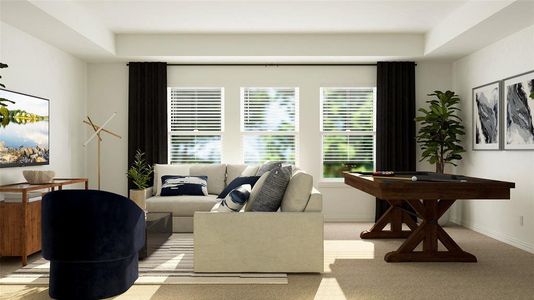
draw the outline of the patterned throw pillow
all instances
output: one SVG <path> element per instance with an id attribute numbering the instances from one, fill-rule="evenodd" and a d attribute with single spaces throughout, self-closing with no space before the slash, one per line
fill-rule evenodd
<path id="1" fill-rule="evenodd" d="M 217 198 L 223 199 L 224 198 L 228 195 L 228 193 L 238 187 L 245 184 L 250 184 L 252 188 L 261 176 L 248 176 L 246 177 L 238 177 L 228 184 L 228 186 L 219 194 Z"/>
<path id="2" fill-rule="evenodd" d="M 250 184 L 244 184 L 234 189 L 230 192 L 228 194 L 225 198 L 220 200 L 212 209 L 211 211 L 218 212 L 239 212 L 245 204 L 249 198 L 251 189 L 252 189 Z"/>
<path id="3" fill-rule="evenodd" d="M 162 185 L 161 192 L 160 196 L 170 196 L 191 195 L 208 196 L 207 185 L 207 176 L 180 176 L 166 175 L 161 177 Z"/>
<path id="4" fill-rule="evenodd" d="M 274 212 L 279 209 L 292 173 L 292 166 L 286 166 L 284 167 L 271 170 L 251 206 L 251 211 L 270 212 Z"/>
<path id="5" fill-rule="evenodd" d="M 267 161 L 261 165 L 258 170 L 256 174 L 256 176 L 260 176 L 267 172 L 272 170 L 278 168 L 282 167 L 282 162 L 278 161 Z"/>

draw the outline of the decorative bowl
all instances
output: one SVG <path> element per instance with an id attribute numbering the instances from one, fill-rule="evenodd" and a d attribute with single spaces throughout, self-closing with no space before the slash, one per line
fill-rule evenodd
<path id="1" fill-rule="evenodd" d="M 29 184 L 41 184 L 48 183 L 52 182 L 55 175 L 55 172 L 50 170 L 40 171 L 42 170 L 23 170 L 23 175 L 26 180 Z"/>

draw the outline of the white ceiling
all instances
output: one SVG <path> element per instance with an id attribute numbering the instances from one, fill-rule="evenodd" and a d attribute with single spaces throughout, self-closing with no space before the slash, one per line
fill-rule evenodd
<path id="1" fill-rule="evenodd" d="M 270 62 L 312 62 L 321 63 L 344 62 L 375 62 L 379 60 L 444 60 L 451 61 L 480 49 L 508 35 L 534 24 L 534 0 L 425 0 L 357 1 L 323 0 L 319 1 L 289 0 L 284 1 L 172 0 L 56 0 L 0 0 L 0 20 L 89 62 L 101 62 L 143 60 L 164 60 L 170 62 Z"/>
<path id="2" fill-rule="evenodd" d="M 75 1 L 101 21 L 107 28 L 116 33 L 274 33 L 301 33 L 305 32 L 332 33 L 372 33 L 376 32 L 401 33 L 424 33 L 434 27 L 437 23 L 466 2 L 465 0 L 434 1 L 430 0 L 408 1 L 341 1 L 337 0 L 325 1 L 304 1 L 300 0 L 282 1 L 190 1 L 105 1 Z"/>

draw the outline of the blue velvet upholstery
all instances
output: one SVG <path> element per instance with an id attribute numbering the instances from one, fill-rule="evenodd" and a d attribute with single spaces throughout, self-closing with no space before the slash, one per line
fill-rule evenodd
<path id="1" fill-rule="evenodd" d="M 144 212 L 131 200 L 122 196 L 108 192 L 92 190 L 65 190 L 47 193 L 42 199 L 42 254 L 45 259 L 50 260 L 50 273 L 49 294 L 52 298 L 61 299 L 96 299 L 105 298 L 117 295 L 127 290 L 138 277 L 138 251 L 144 246 L 145 232 Z"/>

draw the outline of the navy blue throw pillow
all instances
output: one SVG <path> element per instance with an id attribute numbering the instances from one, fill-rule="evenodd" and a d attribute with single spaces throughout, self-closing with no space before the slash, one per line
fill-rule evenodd
<path id="1" fill-rule="evenodd" d="M 191 195 L 208 196 L 207 185 L 207 176 L 182 176 L 166 175 L 161 177 L 162 185 L 161 196 L 170 196 Z"/>
<path id="2" fill-rule="evenodd" d="M 240 186 L 246 184 L 250 184 L 252 188 L 261 176 L 249 176 L 247 177 L 239 177 L 235 178 L 232 182 L 228 184 L 224 190 L 218 195 L 218 198 L 223 199 L 234 189 Z"/>

